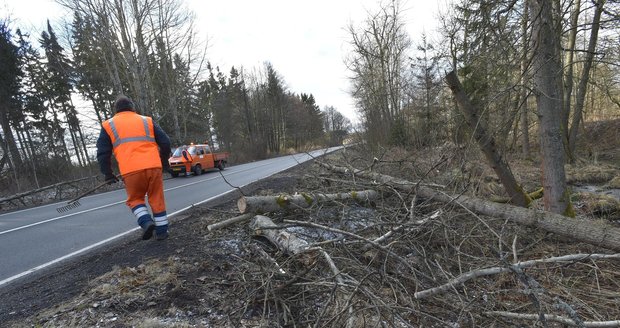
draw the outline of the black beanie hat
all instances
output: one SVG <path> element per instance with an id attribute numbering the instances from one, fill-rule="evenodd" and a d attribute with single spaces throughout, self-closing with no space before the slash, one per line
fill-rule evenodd
<path id="1" fill-rule="evenodd" d="M 133 111 L 134 109 L 134 104 L 131 100 L 131 99 L 125 96 L 122 95 L 117 97 L 114 108 L 115 108 L 115 112 L 129 111 Z"/>

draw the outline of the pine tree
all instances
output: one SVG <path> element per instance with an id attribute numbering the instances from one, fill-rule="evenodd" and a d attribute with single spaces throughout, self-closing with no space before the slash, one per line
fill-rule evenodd
<path id="1" fill-rule="evenodd" d="M 75 86 L 78 92 L 92 103 L 98 122 L 102 122 L 110 117 L 111 112 L 110 105 L 114 99 L 112 83 L 109 78 L 109 71 L 104 49 L 96 28 L 93 21 L 88 17 L 84 18 L 77 12 L 75 12 L 71 30 L 73 45 L 72 45 Z"/>
<path id="2" fill-rule="evenodd" d="M 80 166 L 86 166 L 89 161 L 87 154 L 82 131 L 75 107 L 72 102 L 71 95 L 73 88 L 71 79 L 72 79 L 73 70 L 69 61 L 64 54 L 64 50 L 59 42 L 48 20 L 47 31 L 42 33 L 41 45 L 45 52 L 47 61 L 48 77 L 49 78 L 47 86 L 49 106 L 53 112 L 56 128 L 55 132 L 62 143 L 66 157 L 69 161 L 71 157 L 64 138 L 64 130 L 61 119 L 65 118 L 68 130 L 73 146 L 74 153 Z"/>
<path id="3" fill-rule="evenodd" d="M 13 43 L 11 31 L 6 21 L 0 21 L 0 76 L 3 76 L 0 80 L 0 126 L 2 129 L 3 140 L 2 141 L 3 159 L 2 163 L 8 163 L 14 171 L 19 171 L 22 167 L 22 160 L 15 137 L 14 131 L 12 124 L 20 114 L 21 106 L 19 95 L 20 89 L 20 81 L 22 74 L 20 67 L 20 61 L 18 53 L 18 46 Z"/>

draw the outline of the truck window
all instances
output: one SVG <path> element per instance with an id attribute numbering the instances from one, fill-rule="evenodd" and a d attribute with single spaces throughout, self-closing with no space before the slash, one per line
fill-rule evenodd
<path id="1" fill-rule="evenodd" d="M 205 150 L 204 147 L 201 147 L 199 153 L 199 154 L 204 155 L 205 154 Z"/>
<path id="2" fill-rule="evenodd" d="M 184 148 L 183 147 L 179 147 L 175 149 L 172 155 L 174 157 L 180 157 L 182 156 L 182 152 Z"/>
<path id="3" fill-rule="evenodd" d="M 189 154 L 193 156 L 194 155 L 196 155 L 196 146 L 190 146 L 188 150 Z"/>

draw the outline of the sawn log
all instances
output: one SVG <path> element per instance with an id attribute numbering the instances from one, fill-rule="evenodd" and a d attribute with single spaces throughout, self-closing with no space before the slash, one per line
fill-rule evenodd
<path id="1" fill-rule="evenodd" d="M 298 238 L 294 235 L 282 229 L 278 229 L 278 226 L 268 217 L 260 215 L 256 215 L 250 223 L 250 227 L 254 232 L 255 235 L 263 236 L 279 248 L 283 253 L 292 255 L 301 253 L 307 250 L 309 246 L 306 241 Z"/>
<path id="2" fill-rule="evenodd" d="M 473 212 L 488 216 L 503 218 L 519 224 L 542 229 L 549 232 L 572 238 L 576 241 L 582 242 L 620 252 L 620 229 L 599 221 L 583 220 L 572 218 L 549 212 L 535 210 L 506 204 L 502 204 L 462 195 L 457 197 L 422 186 L 410 181 L 373 172 L 363 171 L 330 165 L 325 163 L 318 163 L 335 172 L 354 175 L 389 185 L 397 189 L 415 193 L 420 197 L 446 203 L 457 202 Z"/>
<path id="3" fill-rule="evenodd" d="M 306 208 L 318 203 L 330 201 L 341 201 L 352 200 L 360 202 L 367 202 L 376 200 L 378 196 L 377 192 L 373 190 L 365 190 L 363 191 L 353 191 L 345 193 L 331 194 L 318 194 L 304 193 L 293 195 L 265 196 L 245 197 L 240 198 L 237 203 L 240 213 L 263 213 L 298 208 Z"/>

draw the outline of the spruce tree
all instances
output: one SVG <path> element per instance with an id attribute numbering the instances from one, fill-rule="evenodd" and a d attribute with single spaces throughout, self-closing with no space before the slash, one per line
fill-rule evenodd
<path id="1" fill-rule="evenodd" d="M 4 163 L 12 164 L 12 169 L 19 170 L 22 166 L 22 159 L 19 152 L 12 125 L 14 118 L 19 116 L 21 109 L 21 105 L 19 97 L 20 81 L 22 73 L 20 69 L 20 61 L 18 53 L 18 46 L 13 43 L 11 31 L 6 21 L 0 21 L 0 77 L 0 117 L 0 126 L 2 129 L 3 138 L 2 146 Z"/>

